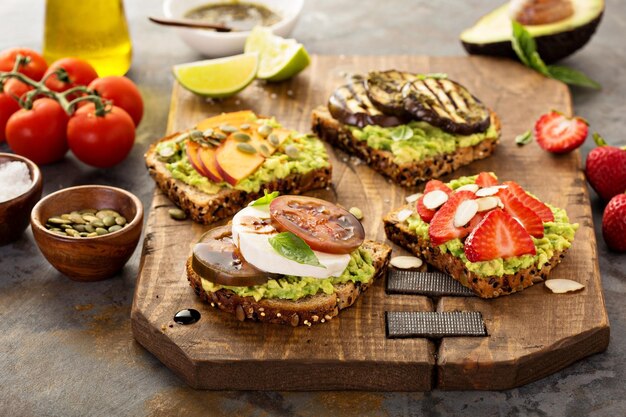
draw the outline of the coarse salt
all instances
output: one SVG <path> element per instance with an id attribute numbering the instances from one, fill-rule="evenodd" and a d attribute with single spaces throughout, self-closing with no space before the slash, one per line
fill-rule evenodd
<path id="1" fill-rule="evenodd" d="M 18 161 L 12 161 L 0 165 L 0 203 L 10 200 L 23 194 L 30 189 L 32 182 L 28 167 L 24 162 Z"/>

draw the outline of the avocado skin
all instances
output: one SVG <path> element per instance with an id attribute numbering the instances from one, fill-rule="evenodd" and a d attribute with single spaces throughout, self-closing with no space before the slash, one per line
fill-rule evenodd
<path id="1" fill-rule="evenodd" d="M 585 24 L 574 29 L 549 35 L 540 36 L 535 38 L 537 49 L 544 62 L 550 64 L 565 58 L 584 46 L 590 39 L 595 32 L 602 18 L 604 12 L 601 12 L 596 18 Z M 474 55 L 482 55 L 497 56 L 517 59 L 517 56 L 512 48 L 510 41 L 505 41 L 492 43 L 478 44 L 461 41 L 463 46 L 468 53 Z"/>

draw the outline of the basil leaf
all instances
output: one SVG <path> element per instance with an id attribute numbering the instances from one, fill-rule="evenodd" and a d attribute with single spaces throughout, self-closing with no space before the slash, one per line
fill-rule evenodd
<path id="1" fill-rule="evenodd" d="M 581 72 L 564 66 L 552 65 L 546 65 L 537 51 L 535 40 L 525 27 L 516 21 L 512 21 L 512 46 L 516 54 L 522 63 L 526 66 L 533 69 L 547 77 L 558 80 L 570 85 L 600 89 L 601 85 Z"/>
<path id="2" fill-rule="evenodd" d="M 283 232 L 269 238 L 269 243 L 281 256 L 299 263 L 318 267 L 327 268 L 321 264 L 313 251 L 303 239 L 290 232 Z"/>
<path id="3" fill-rule="evenodd" d="M 406 125 L 401 125 L 394 128 L 391 132 L 391 136 L 393 140 L 398 141 L 403 140 L 407 140 L 413 137 L 414 134 L 412 129 Z"/>
<path id="4" fill-rule="evenodd" d="M 273 193 L 268 193 L 266 189 L 264 191 L 264 196 L 250 203 L 249 206 L 261 206 L 270 204 L 272 200 L 279 196 L 279 192 L 277 191 L 271 192 Z"/>
<path id="5" fill-rule="evenodd" d="M 515 139 L 516 144 L 520 146 L 526 145 L 532 141 L 532 134 L 530 130 L 529 130 L 517 136 Z"/>
<path id="6" fill-rule="evenodd" d="M 556 79 L 570 85 L 574 85 L 578 86 L 591 88 L 596 89 L 600 89 L 601 85 L 587 76 L 583 73 L 574 69 L 568 67 L 555 65 L 551 65 L 547 67 L 551 78 Z"/>
<path id="7" fill-rule="evenodd" d="M 520 60 L 524 65 L 532 68 L 530 61 L 531 57 L 536 51 L 536 44 L 533 38 L 523 25 L 515 21 L 512 21 L 512 29 L 513 33 L 512 42 L 512 46 Z"/>

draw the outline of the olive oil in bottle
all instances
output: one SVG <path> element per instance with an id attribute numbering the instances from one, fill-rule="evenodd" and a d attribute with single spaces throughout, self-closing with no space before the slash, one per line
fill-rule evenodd
<path id="1" fill-rule="evenodd" d="M 130 69 L 132 48 L 124 11 L 123 0 L 46 0 L 46 6 L 43 54 L 49 64 L 58 59 L 65 57 L 77 57 L 87 60 L 96 70 L 100 77 L 111 75 L 123 75 Z"/>

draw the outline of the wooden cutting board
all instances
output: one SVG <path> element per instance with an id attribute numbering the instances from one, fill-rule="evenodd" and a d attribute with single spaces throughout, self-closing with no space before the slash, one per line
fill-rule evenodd
<path id="1" fill-rule="evenodd" d="M 310 68 L 288 82 L 274 85 L 254 84 L 235 97 L 219 102 L 202 99 L 174 84 L 167 134 L 190 127 L 201 119 L 222 112 L 251 109 L 259 114 L 276 116 L 285 126 L 305 132 L 310 131 L 310 114 L 313 107 L 325 103 L 330 93 L 343 81 L 346 74 L 393 68 L 415 72 L 443 72 L 467 86 L 502 118 L 502 140 L 494 156 L 453 173 L 447 179 L 486 170 L 496 172 L 502 180 L 515 180 L 545 201 L 567 209 L 571 221 L 580 223 L 574 244 L 552 277 L 573 279 L 586 285 L 580 293 L 561 295 L 551 294 L 542 283 L 517 294 L 492 300 L 445 297 L 435 300 L 419 296 L 385 295 L 384 282 L 376 283 L 358 302 L 330 322 L 308 328 L 241 322 L 200 302 L 186 281 L 184 267 L 193 244 L 208 227 L 187 221 L 175 222 L 166 213 L 173 205 L 157 188 L 148 218 L 141 264 L 132 310 L 132 330 L 136 339 L 192 387 L 205 389 L 272 390 L 358 390 L 403 391 L 442 389 L 507 389 L 542 378 L 586 356 L 605 350 L 609 340 L 609 326 L 602 292 L 590 206 L 578 151 L 561 157 L 547 154 L 534 143 L 518 148 L 513 137 L 531 128 L 539 115 L 553 108 L 571 114 L 571 98 L 565 85 L 543 77 L 512 61 L 478 57 L 348 56 L 313 56 Z M 381 218 L 386 212 L 403 204 L 405 196 L 416 191 L 397 187 L 356 159 L 329 147 L 333 168 L 333 188 L 310 194 L 362 209 L 368 238 L 385 241 Z M 422 311 L 481 310 L 489 336 L 482 338 L 444 338 L 439 344 L 425 339 L 386 339 L 385 334 L 384 311 Z M 200 322 L 186 326 L 173 323 L 175 312 L 192 307 L 203 313 Z M 405 252 L 394 246 L 394 255 Z"/>

